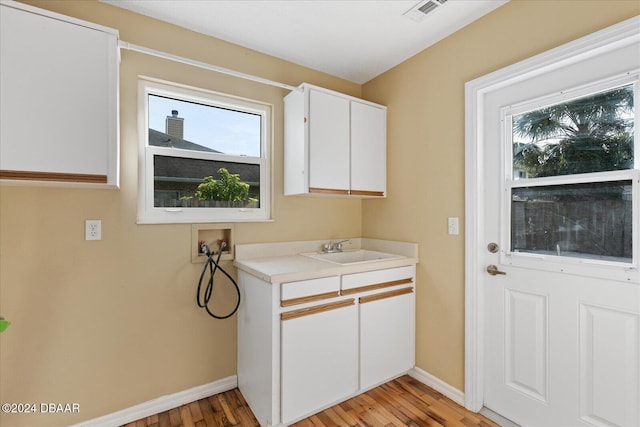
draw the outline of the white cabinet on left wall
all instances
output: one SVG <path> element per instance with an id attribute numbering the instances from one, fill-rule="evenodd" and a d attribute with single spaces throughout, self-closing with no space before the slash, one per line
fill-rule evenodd
<path id="1" fill-rule="evenodd" d="M 118 98 L 119 66 L 118 34 L 116 30 L 12 1 L 3 1 L 0 5 L 0 178 L 3 184 L 23 183 L 117 188 L 119 184 L 119 151 Z"/>

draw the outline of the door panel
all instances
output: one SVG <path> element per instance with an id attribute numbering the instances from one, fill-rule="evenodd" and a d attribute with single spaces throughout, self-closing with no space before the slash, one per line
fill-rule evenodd
<path id="1" fill-rule="evenodd" d="M 640 425 L 637 411 L 632 410 L 640 402 L 638 372 L 640 365 L 638 338 L 640 334 L 640 322 L 638 314 L 598 305 L 580 304 L 580 369 L 581 373 L 580 394 L 580 418 L 592 424 L 625 425 Z"/>
<path id="2" fill-rule="evenodd" d="M 549 400 L 547 394 L 548 372 L 548 318 L 547 313 L 548 309 L 547 296 L 510 289 L 506 289 L 505 296 L 505 368 L 507 385 L 533 398 L 545 403 Z"/>
<path id="3" fill-rule="evenodd" d="M 505 266 L 506 276 L 491 277 L 492 283 L 486 287 L 484 296 L 487 301 L 500 301 L 490 307 L 495 311 L 486 316 L 485 333 L 485 406 L 523 426 L 568 426 L 589 424 L 631 426 L 640 425 L 640 371 L 640 290 L 636 283 L 619 283 L 602 290 L 603 282 L 600 278 L 574 277 L 568 275 L 560 280 L 554 280 L 558 273 L 537 272 Z"/>

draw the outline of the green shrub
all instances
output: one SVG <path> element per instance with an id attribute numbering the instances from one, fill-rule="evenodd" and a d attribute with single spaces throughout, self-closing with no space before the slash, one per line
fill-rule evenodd
<path id="1" fill-rule="evenodd" d="M 238 201 L 243 201 L 247 199 L 250 185 L 241 181 L 239 174 L 230 174 L 226 168 L 220 168 L 218 171 L 219 179 L 215 180 L 212 176 L 203 177 L 203 183 L 199 184 L 195 195 L 200 200 Z"/>

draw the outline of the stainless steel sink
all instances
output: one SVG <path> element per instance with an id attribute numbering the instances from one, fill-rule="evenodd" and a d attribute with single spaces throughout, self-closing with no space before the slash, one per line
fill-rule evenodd
<path id="1" fill-rule="evenodd" d="M 327 253 L 322 252 L 302 253 L 301 255 L 313 258 L 338 264 L 349 264 L 369 262 L 388 259 L 403 258 L 403 256 L 381 252 L 362 249 L 352 250 L 339 252 Z"/>

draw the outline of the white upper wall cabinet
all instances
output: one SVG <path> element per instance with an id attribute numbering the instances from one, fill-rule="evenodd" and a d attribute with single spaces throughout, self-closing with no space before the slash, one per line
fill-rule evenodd
<path id="1" fill-rule="evenodd" d="M 356 101 L 351 101 L 351 137 L 350 141 L 351 163 L 351 194 L 363 196 L 382 196 L 386 194 L 386 108 L 372 105 L 367 103 Z"/>
<path id="2" fill-rule="evenodd" d="M 302 84 L 299 91 L 295 91 L 284 97 L 285 117 L 285 132 L 284 136 L 285 154 L 285 178 L 284 191 L 285 195 L 311 194 L 360 197 L 386 197 L 386 107 L 308 84 Z"/>
<path id="3" fill-rule="evenodd" d="M 349 145 L 349 135 L 350 129 L 349 114 L 350 104 L 349 99 L 320 91 L 309 90 L 309 113 L 307 119 L 309 147 L 309 189 L 329 189 L 346 191 L 350 188 L 349 165 L 350 154 Z M 285 140 L 289 142 L 286 135 Z"/>
<path id="4" fill-rule="evenodd" d="M 1 2 L 0 7 L 0 174 L 3 184 L 22 183 L 57 185 L 68 185 L 117 188 L 119 184 L 118 76 L 119 77 L 118 31 L 15 2 Z"/>

